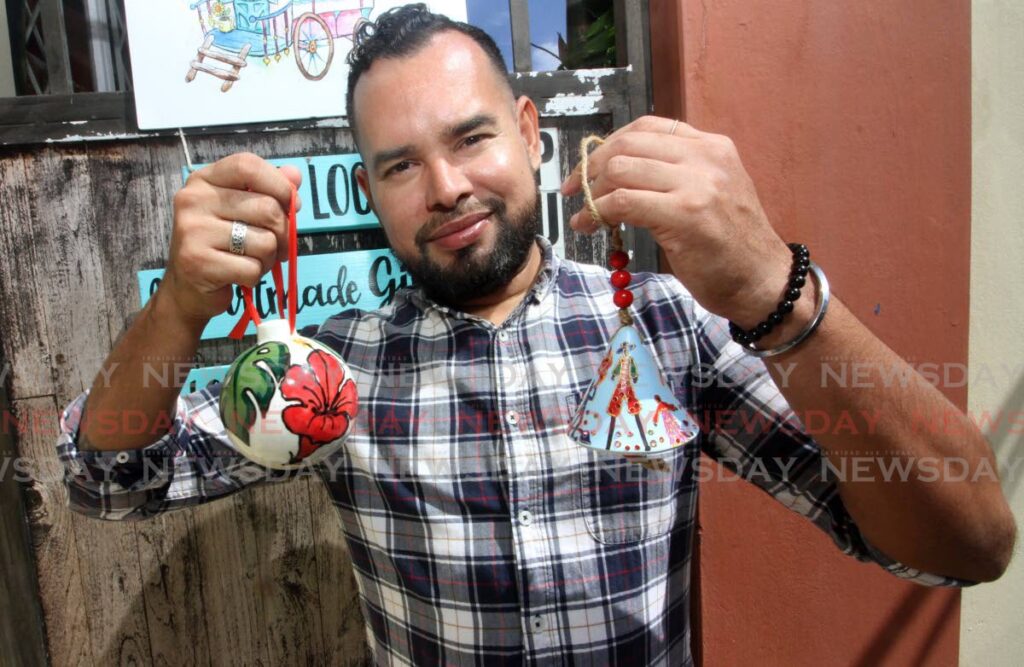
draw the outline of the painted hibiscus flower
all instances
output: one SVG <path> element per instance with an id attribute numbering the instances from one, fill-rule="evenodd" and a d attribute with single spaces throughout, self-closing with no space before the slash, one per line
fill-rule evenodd
<path id="1" fill-rule="evenodd" d="M 286 399 L 300 402 L 284 408 L 283 419 L 287 428 L 300 436 L 299 460 L 304 459 L 321 445 L 336 440 L 346 432 L 358 409 L 357 391 L 354 381 L 346 376 L 343 367 L 333 355 L 317 350 L 310 354 L 305 364 L 290 366 L 281 385 L 281 393 Z"/>

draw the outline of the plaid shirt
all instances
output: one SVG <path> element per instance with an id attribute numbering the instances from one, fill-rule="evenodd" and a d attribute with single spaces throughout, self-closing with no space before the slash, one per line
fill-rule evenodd
<path id="1" fill-rule="evenodd" d="M 593 377 L 619 321 L 606 270 L 559 259 L 541 236 L 544 266 L 532 290 L 501 326 L 430 302 L 417 289 L 400 290 L 389 307 L 373 312 L 346 311 L 326 321 L 316 338 L 340 352 L 357 378 L 361 411 L 350 439 L 339 453 L 316 467 L 340 513 L 359 587 L 370 645 L 379 664 L 690 664 L 689 595 L 699 467 L 697 446 L 675 450 L 667 460 L 670 472 L 652 470 L 580 447 L 565 435 L 573 410 Z M 955 585 L 961 582 L 913 570 L 887 558 L 865 542 L 824 470 L 820 447 L 806 435 L 761 362 L 744 354 L 730 339 L 723 322 L 700 308 L 673 277 L 639 273 L 634 279 L 636 327 L 651 346 L 677 399 L 703 427 L 698 446 L 828 533 L 845 554 L 875 561 L 895 575 L 931 585 Z M 73 510 L 106 519 L 135 519 L 213 500 L 268 478 L 263 469 L 240 458 L 228 445 L 217 412 L 216 389 L 181 398 L 173 428 L 163 439 L 142 450 L 126 452 L 80 452 L 75 445 L 85 394 L 65 411 L 59 448 Z"/>

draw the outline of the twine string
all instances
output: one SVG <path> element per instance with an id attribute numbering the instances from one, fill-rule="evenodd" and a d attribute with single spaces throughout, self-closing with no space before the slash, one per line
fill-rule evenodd
<path id="1" fill-rule="evenodd" d="M 624 246 L 621 234 L 621 223 L 609 223 L 602 217 L 595 204 L 591 188 L 591 182 L 589 176 L 589 160 L 591 145 L 599 146 L 605 143 L 603 139 L 596 135 L 589 135 L 582 140 L 580 146 L 580 161 L 581 185 L 585 205 L 593 220 L 607 229 L 609 237 L 609 244 L 612 251 L 624 251 Z M 619 320 L 624 325 L 633 324 L 633 319 L 627 308 L 620 308 L 619 313 Z"/>

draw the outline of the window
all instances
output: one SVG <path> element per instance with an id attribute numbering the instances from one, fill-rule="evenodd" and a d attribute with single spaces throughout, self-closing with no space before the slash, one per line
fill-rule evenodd
<path id="1" fill-rule="evenodd" d="M 16 95 L 26 95 L 123 91 L 132 89 L 122 0 L 7 0 L 5 8 L 10 44 L 9 59 L 6 66 L 12 77 Z"/>

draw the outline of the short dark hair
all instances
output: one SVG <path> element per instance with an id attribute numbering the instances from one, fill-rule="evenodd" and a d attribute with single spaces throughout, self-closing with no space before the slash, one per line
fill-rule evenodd
<path id="1" fill-rule="evenodd" d="M 376 60 L 383 58 L 399 58 L 412 55 L 422 48 L 432 36 L 445 31 L 460 32 L 475 41 L 483 50 L 503 81 L 507 81 L 508 74 L 502 53 L 492 38 L 480 28 L 431 12 L 423 2 L 394 8 L 380 15 L 375 22 L 363 22 L 353 35 L 353 46 L 346 60 L 350 68 L 348 76 L 346 110 L 350 126 L 355 130 L 354 93 L 358 81 Z"/>

